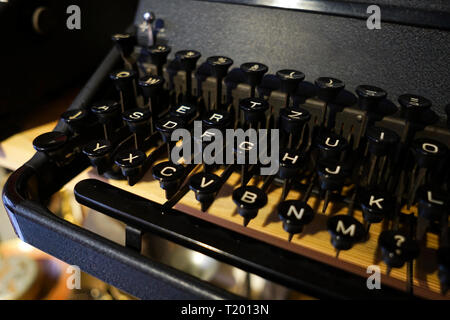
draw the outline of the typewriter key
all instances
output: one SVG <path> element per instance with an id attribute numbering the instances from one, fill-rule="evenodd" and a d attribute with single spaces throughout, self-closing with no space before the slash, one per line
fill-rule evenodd
<path id="1" fill-rule="evenodd" d="M 407 262 L 414 260 L 418 256 L 419 252 L 419 247 L 417 242 L 407 235 L 401 232 L 393 230 L 386 230 L 388 231 L 383 231 L 380 235 L 378 243 L 381 248 L 383 261 L 385 262 L 389 269 L 394 268 L 401 268 Z"/>
<path id="2" fill-rule="evenodd" d="M 80 133 L 87 127 L 87 123 L 86 122 L 88 117 L 88 113 L 85 110 L 81 109 L 77 109 L 75 110 L 71 110 L 64 113 L 63 113 L 61 117 L 64 122 L 69 126 L 70 130 L 74 133 Z"/>
<path id="3" fill-rule="evenodd" d="M 182 67 L 186 74 L 186 92 L 184 98 L 184 103 L 190 102 L 192 97 L 192 72 L 196 69 L 198 61 L 201 57 L 200 52 L 193 50 L 185 50 L 181 51 L 178 51 L 175 55 L 176 58 L 180 63 Z"/>
<path id="4" fill-rule="evenodd" d="M 228 112 L 217 110 L 213 111 L 209 111 L 209 112 L 205 114 L 202 121 L 204 126 L 209 129 L 209 128 L 213 128 L 218 129 L 222 131 L 231 127 L 232 123 L 233 123 L 231 115 Z"/>
<path id="5" fill-rule="evenodd" d="M 250 127 L 257 129 L 258 124 L 260 124 L 264 122 L 266 118 L 266 112 L 269 108 L 269 105 L 267 101 L 261 98 L 248 98 L 240 101 L 239 106 L 243 112 L 245 121 L 249 123 Z"/>
<path id="6" fill-rule="evenodd" d="M 392 152 L 399 142 L 400 138 L 397 133 L 391 130 L 385 128 L 377 127 L 371 127 L 367 130 L 366 135 L 368 142 L 368 150 L 371 155 L 369 171 L 367 182 L 368 186 L 372 184 L 372 178 L 376 168 L 379 172 L 377 181 L 379 184 L 382 175 L 384 171 L 387 159 L 389 153 Z M 378 160 L 381 156 L 381 162 L 377 168 Z"/>
<path id="7" fill-rule="evenodd" d="M 345 87 L 344 82 L 338 79 L 329 77 L 323 77 L 316 79 L 315 84 L 318 89 L 318 97 L 322 100 L 328 104 L 336 99 L 339 94 Z"/>
<path id="8" fill-rule="evenodd" d="M 401 106 L 403 112 L 406 119 L 412 122 L 420 122 L 424 112 L 429 110 L 432 105 L 431 101 L 419 95 L 407 94 L 399 96 L 398 101 Z"/>
<path id="9" fill-rule="evenodd" d="M 153 64 L 155 64 L 157 68 L 157 75 L 160 77 L 164 76 L 163 75 L 163 67 L 167 62 L 168 55 L 169 55 L 171 51 L 171 47 L 164 45 L 154 45 L 156 46 L 149 47 L 148 50 L 150 56 Z"/>
<path id="10" fill-rule="evenodd" d="M 300 151 L 293 149 L 282 149 L 280 152 L 280 167 L 278 175 L 282 179 L 288 179 L 293 177 L 297 174 L 304 159 L 304 155 Z"/>
<path id="11" fill-rule="evenodd" d="M 362 241 L 365 237 L 365 229 L 361 223 L 353 217 L 349 215 L 337 215 L 328 219 L 327 224 L 327 228 L 331 236 L 331 240 L 332 244 L 337 251 L 337 255 L 342 250 L 348 250 L 352 248 L 356 243 Z"/>
<path id="12" fill-rule="evenodd" d="M 130 131 L 133 133 L 135 141 L 135 148 L 138 149 L 143 141 L 148 135 L 149 129 L 149 122 L 151 115 L 147 109 L 137 108 L 132 110 L 129 110 L 123 113 L 122 118 L 126 123 Z"/>
<path id="13" fill-rule="evenodd" d="M 319 179 L 320 189 L 325 192 L 324 204 L 323 206 L 322 213 L 325 213 L 329 203 L 329 199 L 332 192 L 336 191 L 340 192 L 345 182 L 345 179 L 350 175 L 351 171 L 346 164 L 338 163 L 325 162 L 321 161 L 317 167 L 317 171 Z"/>
<path id="14" fill-rule="evenodd" d="M 257 137 L 253 136 L 254 139 L 247 140 L 237 145 L 237 141 L 234 141 L 235 144 L 234 149 L 236 155 L 237 163 L 242 164 L 241 169 L 241 186 L 246 186 L 250 179 L 251 179 L 252 175 L 250 171 L 250 165 L 255 163 L 249 163 L 255 161 L 255 158 L 250 159 L 250 155 L 255 154 L 251 151 L 257 150 Z"/>
<path id="15" fill-rule="evenodd" d="M 418 217 L 416 233 L 416 240 L 421 241 L 431 224 L 435 222 L 440 223 L 448 210 L 448 195 L 444 192 L 440 190 L 433 190 L 433 188 L 426 186 L 422 186 L 418 191 Z"/>
<path id="16" fill-rule="evenodd" d="M 149 110 L 155 118 L 157 116 L 163 111 L 160 106 L 157 105 L 158 95 L 162 92 L 165 81 L 161 76 L 155 76 L 151 75 L 143 77 L 139 81 L 139 87 L 141 88 L 143 96 L 144 96 L 145 102 L 148 106 Z"/>
<path id="17" fill-rule="evenodd" d="M 363 212 L 363 218 L 368 224 L 366 229 L 367 233 L 370 229 L 371 224 L 376 223 L 382 222 L 385 218 L 389 218 L 390 213 L 393 209 L 394 206 L 392 197 L 388 193 L 384 191 L 374 190 L 362 190 L 359 194 L 359 198 L 361 207 Z"/>
<path id="18" fill-rule="evenodd" d="M 160 163 L 154 167 L 153 166 L 152 173 L 153 177 L 160 182 L 160 186 L 166 193 L 166 198 L 169 199 L 177 192 L 181 184 L 186 172 L 185 167 L 182 165 L 174 164 L 169 161 Z"/>
<path id="19" fill-rule="evenodd" d="M 97 104 L 91 108 L 91 112 L 96 116 L 100 124 L 102 124 L 104 128 L 104 132 L 105 140 L 109 140 L 116 128 L 121 126 L 120 115 L 120 111 L 121 109 L 120 104 L 112 101 L 108 101 L 106 102 Z"/>
<path id="20" fill-rule="evenodd" d="M 294 134 L 302 131 L 303 127 L 311 118 L 310 112 L 305 109 L 301 108 L 285 108 L 280 111 L 281 124 L 280 128 L 281 127 L 285 132 Z"/>
<path id="21" fill-rule="evenodd" d="M 45 133 L 41 135 L 34 139 L 33 144 L 34 149 L 39 152 L 45 153 L 49 158 L 57 161 L 65 158 L 65 146 L 69 138 L 63 133 L 54 131 L 53 132 Z"/>
<path id="22" fill-rule="evenodd" d="M 300 136 L 304 132 L 306 123 L 312 118 L 310 112 L 302 108 L 283 108 L 280 112 L 280 126 L 282 130 L 288 134 L 288 148 L 293 148 L 297 147 L 293 145 L 293 139 L 298 137 L 299 142 L 297 144 L 299 147 L 302 143 Z"/>
<path id="23" fill-rule="evenodd" d="M 288 241 L 290 242 L 295 234 L 299 234 L 303 232 L 305 226 L 313 221 L 315 213 L 313 209 L 305 202 L 298 200 L 288 200 L 280 203 L 278 207 L 278 215 L 280 219 L 283 223 L 283 228 L 289 235 Z"/>
<path id="24" fill-rule="evenodd" d="M 269 70 L 267 66 L 263 64 L 255 62 L 249 62 L 251 63 L 246 63 L 242 64 L 240 68 L 244 73 L 246 76 L 248 84 L 251 86 L 251 93 L 250 97 L 253 98 L 255 97 L 256 87 L 260 85 L 264 76 L 268 71 Z"/>
<path id="25" fill-rule="evenodd" d="M 127 70 L 120 70 L 110 74 L 110 79 L 113 81 L 116 88 L 119 93 L 120 97 L 120 101 L 122 109 L 122 112 L 125 112 L 127 110 L 132 109 L 137 107 L 136 98 L 137 96 L 135 79 L 137 74 L 133 71 Z"/>
<path id="26" fill-rule="evenodd" d="M 91 165 L 97 169 L 99 175 L 101 175 L 110 168 L 111 164 L 111 154 L 113 150 L 111 143 L 105 140 L 95 140 L 83 147 L 83 153 L 89 158 Z"/>
<path id="27" fill-rule="evenodd" d="M 348 149 L 349 145 L 346 139 L 339 135 L 332 133 L 327 134 L 322 134 L 317 137 L 316 142 L 317 147 L 319 150 L 319 158 L 323 160 L 335 160 L 337 161 L 342 159 L 345 155 L 345 151 Z"/>
<path id="28" fill-rule="evenodd" d="M 389 129 L 378 127 L 371 127 L 367 130 L 366 134 L 369 144 L 369 152 L 376 156 L 383 156 L 389 153 L 396 145 L 400 140 L 400 138 L 397 133 Z"/>
<path id="29" fill-rule="evenodd" d="M 190 123 L 195 118 L 198 113 L 198 110 L 196 106 L 192 104 L 184 104 L 172 107 L 170 112 L 171 116 L 180 118 L 184 123 Z"/>
<path id="30" fill-rule="evenodd" d="M 121 54 L 124 59 L 128 59 L 130 57 L 134 50 L 134 48 L 136 44 L 136 39 L 133 35 L 126 33 L 124 34 L 116 34 L 112 36 L 112 40 Z"/>
<path id="31" fill-rule="evenodd" d="M 147 158 L 145 153 L 139 150 L 133 150 L 135 151 L 124 152 L 117 155 L 115 159 L 115 163 L 121 170 L 123 176 L 127 178 L 130 185 L 131 186 L 137 183 L 138 179 L 142 176 L 142 169 Z"/>
<path id="32" fill-rule="evenodd" d="M 444 160 L 448 150 L 444 144 L 432 139 L 416 139 L 412 145 L 412 150 L 416 163 L 411 176 L 410 188 L 408 195 L 408 209 L 411 207 L 415 200 L 417 190 L 425 181 L 428 172 L 433 170 L 433 168 L 439 168 L 442 160 Z M 420 169 L 416 177 L 415 173 L 418 167 Z"/>
<path id="33" fill-rule="evenodd" d="M 342 92 L 345 87 L 344 82 L 338 79 L 327 77 L 321 77 L 316 80 L 315 83 L 317 90 L 317 94 L 320 99 L 325 102 L 325 107 L 323 111 L 323 119 L 321 119 L 321 123 L 322 127 L 327 126 L 325 122 L 328 111 L 328 105 L 336 99 L 338 95 Z"/>
<path id="34" fill-rule="evenodd" d="M 374 86 L 368 85 L 361 85 L 356 88 L 356 92 L 359 98 L 359 105 L 360 109 L 370 112 L 375 113 L 379 113 L 378 109 L 380 104 L 382 100 L 386 99 L 387 95 L 386 91 L 380 88 Z"/>
<path id="35" fill-rule="evenodd" d="M 214 56 L 207 59 L 208 64 L 212 67 L 214 74 L 216 78 L 216 100 L 215 109 L 219 111 L 222 107 L 222 99 L 223 95 L 222 88 L 222 83 L 227 74 L 229 69 L 233 64 L 233 60 L 227 57 L 221 56 Z"/>
<path id="36" fill-rule="evenodd" d="M 218 176 L 214 174 L 208 173 L 200 173 L 191 177 L 189 181 L 189 187 L 195 194 L 197 202 L 198 200 L 201 204 L 201 209 L 204 213 L 214 200 L 216 196 L 222 185 L 221 183 L 222 179 Z"/>
<path id="37" fill-rule="evenodd" d="M 288 70 L 279 70 L 276 74 L 281 83 L 281 88 L 286 94 L 286 102 L 285 106 L 287 109 L 290 105 L 291 98 L 295 95 L 301 82 L 305 80 L 305 74 L 299 71 L 293 70 Z"/>
<path id="38" fill-rule="evenodd" d="M 238 212 L 244 219 L 243 225 L 246 227 L 252 219 L 254 219 L 257 215 L 259 210 L 267 204 L 268 200 L 266 193 L 260 189 L 253 186 L 237 188 L 233 193 L 233 200 L 238 207 Z"/>
<path id="39" fill-rule="evenodd" d="M 161 135 L 163 139 L 163 140 L 167 145 L 167 150 L 169 159 L 170 161 L 172 146 L 177 142 L 172 142 L 171 139 L 172 134 L 175 130 L 180 129 L 184 127 L 184 123 L 181 118 L 177 117 L 170 117 L 168 118 L 162 119 L 156 122 L 155 126 L 158 131 Z"/>

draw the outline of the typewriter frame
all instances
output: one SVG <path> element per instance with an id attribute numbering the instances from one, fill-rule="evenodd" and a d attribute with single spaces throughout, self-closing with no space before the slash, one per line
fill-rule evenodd
<path id="1" fill-rule="evenodd" d="M 127 224 L 126 239 L 127 246 L 123 247 L 94 233 L 72 224 L 58 217 L 49 211 L 45 205 L 49 198 L 65 184 L 87 167 L 87 162 L 80 161 L 69 171 L 60 169 L 50 163 L 45 155 L 38 153 L 10 177 L 3 191 L 3 200 L 11 221 L 18 236 L 24 241 L 70 264 L 77 265 L 83 270 L 137 297 L 145 299 L 236 299 L 240 297 L 139 254 L 140 240 L 144 232 L 153 233 L 166 239 L 286 286 L 320 298 L 347 299 L 407 299 L 414 298 L 404 292 L 384 286 L 382 290 L 367 290 L 365 279 L 357 275 L 296 254 L 174 210 L 170 216 L 162 217 L 158 209 L 160 205 L 147 200 L 153 209 L 153 213 L 144 219 L 138 215 L 132 217 L 114 213 L 99 206 L 100 211 Z M 69 109 L 77 109 L 91 103 L 96 91 L 101 87 L 107 75 L 119 61 L 119 54 L 114 49 L 109 54 L 73 103 Z M 69 129 L 61 121 L 54 130 L 65 132 Z M 301 276 L 307 274 L 307 280 Z"/>

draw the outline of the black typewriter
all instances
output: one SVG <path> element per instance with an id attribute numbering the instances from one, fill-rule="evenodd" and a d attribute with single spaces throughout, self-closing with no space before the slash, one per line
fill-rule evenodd
<path id="1" fill-rule="evenodd" d="M 2 197 L 18 236 L 23 240 L 140 298 L 168 298 L 237 299 L 236 295 L 159 262 L 143 254 L 143 242 L 150 233 L 279 284 L 321 298 L 448 299 L 450 282 L 450 244 L 449 229 L 450 189 L 450 97 L 447 89 L 450 45 L 448 7 L 436 12 L 410 7 L 412 14 L 402 17 L 396 7 L 379 3 L 386 16 L 381 30 L 368 30 L 364 18 L 366 5 L 359 3 L 350 14 L 348 1 L 331 1 L 321 7 L 273 8 L 260 2 L 180 1 L 141 1 L 136 17 L 136 31 L 111 35 L 115 46 L 53 130 L 34 139 L 36 155 L 10 177 Z M 123 246 L 55 216 L 46 206 L 51 196 L 72 180 L 76 182 L 74 192 L 77 202 L 125 224 L 125 241 Z M 380 272 L 381 288 L 371 288 L 367 279 L 374 272 Z"/>

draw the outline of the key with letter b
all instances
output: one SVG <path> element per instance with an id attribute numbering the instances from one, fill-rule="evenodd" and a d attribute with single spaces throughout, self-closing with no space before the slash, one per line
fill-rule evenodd
<path id="1" fill-rule="evenodd" d="M 247 226 L 249 222 L 257 216 L 259 209 L 263 208 L 267 203 L 268 199 L 266 194 L 260 189 L 256 187 L 250 186 L 252 187 L 241 187 L 237 189 L 233 192 L 233 200 L 238 207 L 238 212 L 244 219 L 243 226 Z"/>

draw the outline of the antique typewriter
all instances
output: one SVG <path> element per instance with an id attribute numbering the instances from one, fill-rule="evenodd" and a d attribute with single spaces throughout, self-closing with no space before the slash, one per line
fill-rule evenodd
<path id="1" fill-rule="evenodd" d="M 199 1 L 141 1 L 136 17 L 136 31 L 111 36 L 115 46 L 53 130 L 34 139 L 36 155 L 10 177 L 2 197 L 18 236 L 25 241 L 140 298 L 238 298 L 232 294 L 141 254 L 146 234 L 153 234 L 290 288 L 321 298 L 448 299 L 450 282 L 449 196 L 450 192 L 450 134 L 449 95 L 447 91 L 450 41 L 448 11 L 427 11 L 415 7 L 402 19 L 399 8 L 380 5 L 385 18 L 381 30 L 368 30 L 363 20 L 344 17 L 352 3 L 346 1 L 322 2 L 322 6 L 270 8 L 257 1 L 245 1 L 246 5 Z M 79 203 L 126 224 L 124 247 L 54 215 L 46 206 L 51 196 L 69 182 L 75 181 L 74 194 Z M 244 138 L 220 141 L 218 137 L 238 129 L 259 132 Z M 369 290 L 367 278 L 378 269 L 381 274 L 381 288 Z M 207 149 L 215 159 L 228 155 L 223 163 L 193 161 Z M 359 3 L 351 12 L 364 18 L 366 5 Z M 193 133 L 193 137 L 176 138 L 175 132 Z M 191 145 L 179 160 L 175 151 Z M 253 155 L 265 153 L 274 163 Z"/>

